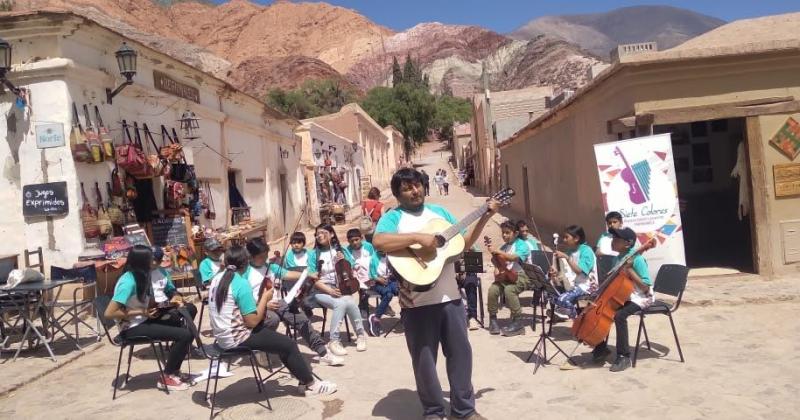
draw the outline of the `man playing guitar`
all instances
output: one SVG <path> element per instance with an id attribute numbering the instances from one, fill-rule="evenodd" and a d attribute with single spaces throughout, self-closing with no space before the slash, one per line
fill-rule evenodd
<path id="1" fill-rule="evenodd" d="M 467 333 L 467 321 L 457 284 L 454 264 L 455 258 L 451 258 L 445 264 L 434 284 L 425 290 L 413 290 L 408 281 L 402 281 L 400 289 L 401 318 L 416 380 L 417 392 L 423 407 L 425 418 L 444 418 L 446 414 L 441 386 L 437 376 L 436 362 L 440 342 L 447 360 L 448 377 L 450 384 L 451 415 L 458 418 L 482 418 L 475 411 L 475 397 L 471 381 L 472 365 L 472 353 Z M 399 207 L 389 211 L 378 222 L 373 244 L 380 252 L 391 253 L 411 247 L 420 247 L 419 252 L 436 252 L 442 241 L 435 235 L 418 232 L 432 219 L 443 219 L 452 224 L 457 224 L 454 216 L 441 206 L 425 204 L 425 196 L 421 173 L 411 168 L 402 168 L 395 173 L 391 180 L 392 192 L 399 202 Z M 472 247 L 486 224 L 499 207 L 499 203 L 493 199 L 488 203 L 488 210 L 464 236 L 465 249 Z"/>

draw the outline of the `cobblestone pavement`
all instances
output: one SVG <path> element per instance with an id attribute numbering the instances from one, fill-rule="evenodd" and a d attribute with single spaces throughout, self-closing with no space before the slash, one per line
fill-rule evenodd
<path id="1" fill-rule="evenodd" d="M 491 336 L 484 330 L 470 332 L 474 358 L 473 378 L 479 412 L 489 419 L 526 418 L 717 418 L 722 419 L 795 418 L 800 407 L 798 402 L 800 370 L 800 322 L 796 314 L 800 307 L 795 278 L 758 284 L 729 277 L 709 280 L 691 279 L 686 301 L 695 301 L 676 312 L 676 324 L 686 362 L 681 364 L 666 317 L 649 317 L 646 323 L 653 350 L 642 349 L 638 366 L 621 373 L 608 372 L 608 364 L 569 371 L 558 370 L 564 359 L 560 355 L 533 375 L 533 364 L 525 361 L 538 337 L 529 327 L 525 335 L 509 338 Z M 234 366 L 235 376 L 220 381 L 217 403 L 222 410 L 216 418 L 343 419 L 418 419 L 421 412 L 403 336 L 399 330 L 384 338 L 370 338 L 368 351 L 358 354 L 350 343 L 345 367 L 327 367 L 311 362 L 316 374 L 338 383 L 341 391 L 324 399 L 297 397 L 295 380 L 281 373 L 267 383 L 265 395 L 258 394 L 248 366 Z M 130 384 L 111 401 L 111 387 L 118 350 L 105 342 L 85 355 L 0 398 L 0 418 L 42 419 L 61 418 L 201 418 L 210 414 L 203 395 L 204 384 L 167 395 L 154 388 L 156 366 L 150 353 L 143 349 L 135 353 Z M 444 204 L 459 218 L 482 202 L 452 185 L 449 196 L 441 197 L 434 192 L 429 201 Z M 570 336 L 568 324 L 557 324 L 552 331 L 556 343 L 585 363 L 589 348 L 577 345 Z M 9 381 L 9 373 L 23 371 L 26 363 L 43 363 L 31 357 L 12 364 L 5 362 L 0 366 L 0 382 Z M 447 166 L 438 153 L 429 148 L 420 162 L 429 173 Z M 444 360 L 440 356 L 439 371 L 446 396 L 448 388 Z M 487 233 L 497 241 L 500 234 L 496 223 L 488 226 Z M 207 366 L 202 360 L 192 359 L 191 368 L 194 372 Z M 491 280 L 487 277 L 483 278 L 484 297 Z M 527 305 L 524 318 L 530 323 L 532 311 Z M 383 325 L 389 328 L 396 318 L 386 317 Z M 269 397 L 273 410 L 266 409 L 265 397 Z M 310 351 L 301 343 L 301 350 L 311 359 Z M 524 293 L 523 303 L 530 303 L 530 293 Z M 504 308 L 500 313 L 501 321 L 509 315 Z M 632 339 L 637 322 L 631 322 Z M 313 324 L 320 330 L 321 318 Z M 394 311 L 399 313 L 399 307 L 393 302 Z"/>

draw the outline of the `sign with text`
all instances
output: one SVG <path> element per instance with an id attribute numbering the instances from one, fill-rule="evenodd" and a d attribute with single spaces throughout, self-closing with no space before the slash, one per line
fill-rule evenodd
<path id="1" fill-rule="evenodd" d="M 23 214 L 25 217 L 48 216 L 59 216 L 68 214 L 69 207 L 66 182 L 54 182 L 54 183 L 23 185 Z"/>
<path id="2" fill-rule="evenodd" d="M 153 71 L 154 85 L 156 89 L 200 104 L 200 96 L 199 89 L 195 87 L 176 81 L 166 74 L 155 70 Z"/>
<path id="3" fill-rule="evenodd" d="M 605 212 L 618 211 L 623 215 L 624 225 L 634 230 L 642 244 L 653 235 L 657 240 L 657 246 L 646 254 L 649 265 L 650 273 L 653 279 L 662 264 L 685 264 L 685 254 L 671 141 L 669 133 L 614 142 L 598 144 L 594 146 Z"/>
<path id="4" fill-rule="evenodd" d="M 64 128 L 62 123 L 37 123 L 35 126 L 36 144 L 39 149 L 58 147 L 65 145 Z"/>
<path id="5" fill-rule="evenodd" d="M 175 216 L 173 217 L 165 217 L 152 220 L 151 225 L 152 241 L 154 245 L 163 246 L 171 245 L 175 246 L 179 245 L 190 246 L 187 230 L 186 218 L 183 216 Z"/>
<path id="6" fill-rule="evenodd" d="M 774 165 L 773 168 L 775 196 L 778 197 L 786 197 L 800 195 L 800 163 L 793 163 L 791 164 L 782 164 Z"/>

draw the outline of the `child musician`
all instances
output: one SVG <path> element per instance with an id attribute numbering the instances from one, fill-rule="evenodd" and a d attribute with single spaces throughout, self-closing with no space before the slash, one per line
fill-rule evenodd
<path id="1" fill-rule="evenodd" d="M 540 241 L 530 232 L 530 228 L 527 222 L 523 220 L 519 220 L 517 223 L 518 233 L 519 238 L 525 242 L 529 247 L 531 251 L 536 251 L 540 250 Z M 525 262 L 532 263 L 530 259 Z"/>
<path id="2" fill-rule="evenodd" d="M 224 249 L 220 242 L 213 238 L 209 238 L 204 242 L 203 247 L 206 257 L 201 262 L 199 266 L 199 272 L 204 285 L 208 285 L 213 277 L 220 271 Z"/>
<path id="3" fill-rule="evenodd" d="M 586 295 L 597 287 L 597 276 L 596 257 L 591 248 L 587 245 L 583 228 L 576 225 L 570 225 L 564 229 L 562 242 L 570 254 L 558 250 L 554 251 L 557 257 L 566 261 L 569 267 L 567 278 L 572 288 L 559 296 L 555 301 L 556 307 L 556 315 L 562 318 L 575 318 L 577 314 L 575 303 L 579 297 Z M 555 275 L 556 268 L 551 266 L 550 271 L 551 276 Z"/>
<path id="4" fill-rule="evenodd" d="M 343 359 L 328 352 L 325 343 L 320 334 L 314 329 L 306 315 L 298 311 L 292 311 L 289 306 L 280 298 L 276 290 L 280 290 L 282 281 L 297 281 L 302 273 L 293 271 L 288 271 L 275 263 L 267 263 L 270 248 L 263 238 L 255 238 L 247 242 L 246 247 L 250 255 L 250 263 L 244 275 L 248 280 L 253 292 L 254 300 L 259 301 L 260 293 L 267 294 L 269 298 L 265 315 L 264 325 L 271 330 L 277 330 L 278 326 L 282 322 L 298 331 L 311 349 L 319 355 L 319 363 L 334 366 L 343 365 Z M 262 285 L 267 277 L 273 286 L 262 290 Z"/>
<path id="5" fill-rule="evenodd" d="M 290 242 L 290 249 L 287 253 L 284 263 L 284 267 L 288 269 L 293 269 L 299 267 L 308 267 L 308 253 L 305 248 L 306 244 L 306 237 L 304 233 L 300 232 L 295 232 L 291 235 Z"/>
<path id="6" fill-rule="evenodd" d="M 352 268 L 355 276 L 358 280 L 360 285 L 359 296 L 359 309 L 365 312 L 368 310 L 368 305 L 367 296 L 365 292 L 374 282 L 377 275 L 377 270 L 379 259 L 377 252 L 370 242 L 365 241 L 363 234 L 359 229 L 353 228 L 346 232 L 348 244 L 345 248 L 350 254 L 354 261 Z"/>
<path id="7" fill-rule="evenodd" d="M 611 248 L 612 235 L 608 232 L 612 229 L 619 229 L 623 228 L 623 216 L 618 211 L 612 211 L 606 215 L 605 219 L 607 227 L 607 231 L 602 233 L 599 238 L 596 247 L 596 255 L 599 256 L 605 255 L 616 256 L 619 254 Z"/>
<path id="8" fill-rule="evenodd" d="M 520 263 L 528 260 L 530 252 L 528 245 L 518 237 L 518 229 L 516 224 L 510 221 L 505 221 L 500 226 L 504 243 L 499 250 L 495 249 L 490 245 L 488 249 L 491 254 L 496 255 L 506 263 L 506 268 L 517 273 L 517 283 L 503 283 L 495 281 L 489 288 L 487 307 L 490 317 L 489 333 L 493 335 L 503 334 L 505 336 L 524 334 L 524 326 L 520 319 L 522 311 L 519 300 L 519 294 L 526 290 L 529 284 L 529 280 L 525 274 Z M 501 330 L 497 321 L 497 314 L 499 307 L 499 301 L 501 293 L 505 296 L 506 306 L 511 310 L 511 323 Z"/>
<path id="9" fill-rule="evenodd" d="M 370 288 L 380 295 L 380 301 L 373 314 L 371 314 L 368 320 L 369 331 L 372 336 L 380 336 L 383 332 L 380 320 L 383 315 L 387 312 L 390 303 L 394 296 L 398 295 L 399 289 L 397 280 L 392 277 L 388 262 L 387 256 L 378 253 L 379 259 L 377 270 L 377 276 Z"/>
<path id="10" fill-rule="evenodd" d="M 649 276 L 648 265 L 644 257 L 636 253 L 626 264 L 623 268 L 636 286 L 629 299 L 615 314 L 614 319 L 616 330 L 616 350 L 617 356 L 614 363 L 609 370 L 613 372 L 619 372 L 631 367 L 630 352 L 628 336 L 627 318 L 653 303 L 653 295 L 652 290 L 653 282 Z M 635 253 L 636 235 L 631 228 L 609 229 L 612 239 L 612 249 L 620 254 L 614 261 L 615 266 L 626 257 Z M 601 362 L 611 353 L 604 341 L 593 350 L 592 354 L 594 362 Z"/>

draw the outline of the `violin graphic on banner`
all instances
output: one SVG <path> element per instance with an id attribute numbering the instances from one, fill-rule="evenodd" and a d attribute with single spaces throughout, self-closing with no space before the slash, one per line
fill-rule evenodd
<path id="1" fill-rule="evenodd" d="M 637 162 L 631 167 L 619 147 L 616 147 L 614 153 L 621 158 L 625 166 L 620 174 L 623 180 L 627 183 L 629 188 L 628 194 L 632 203 L 637 204 L 642 204 L 649 200 L 650 180 L 651 171 L 649 163 L 646 161 Z"/>

